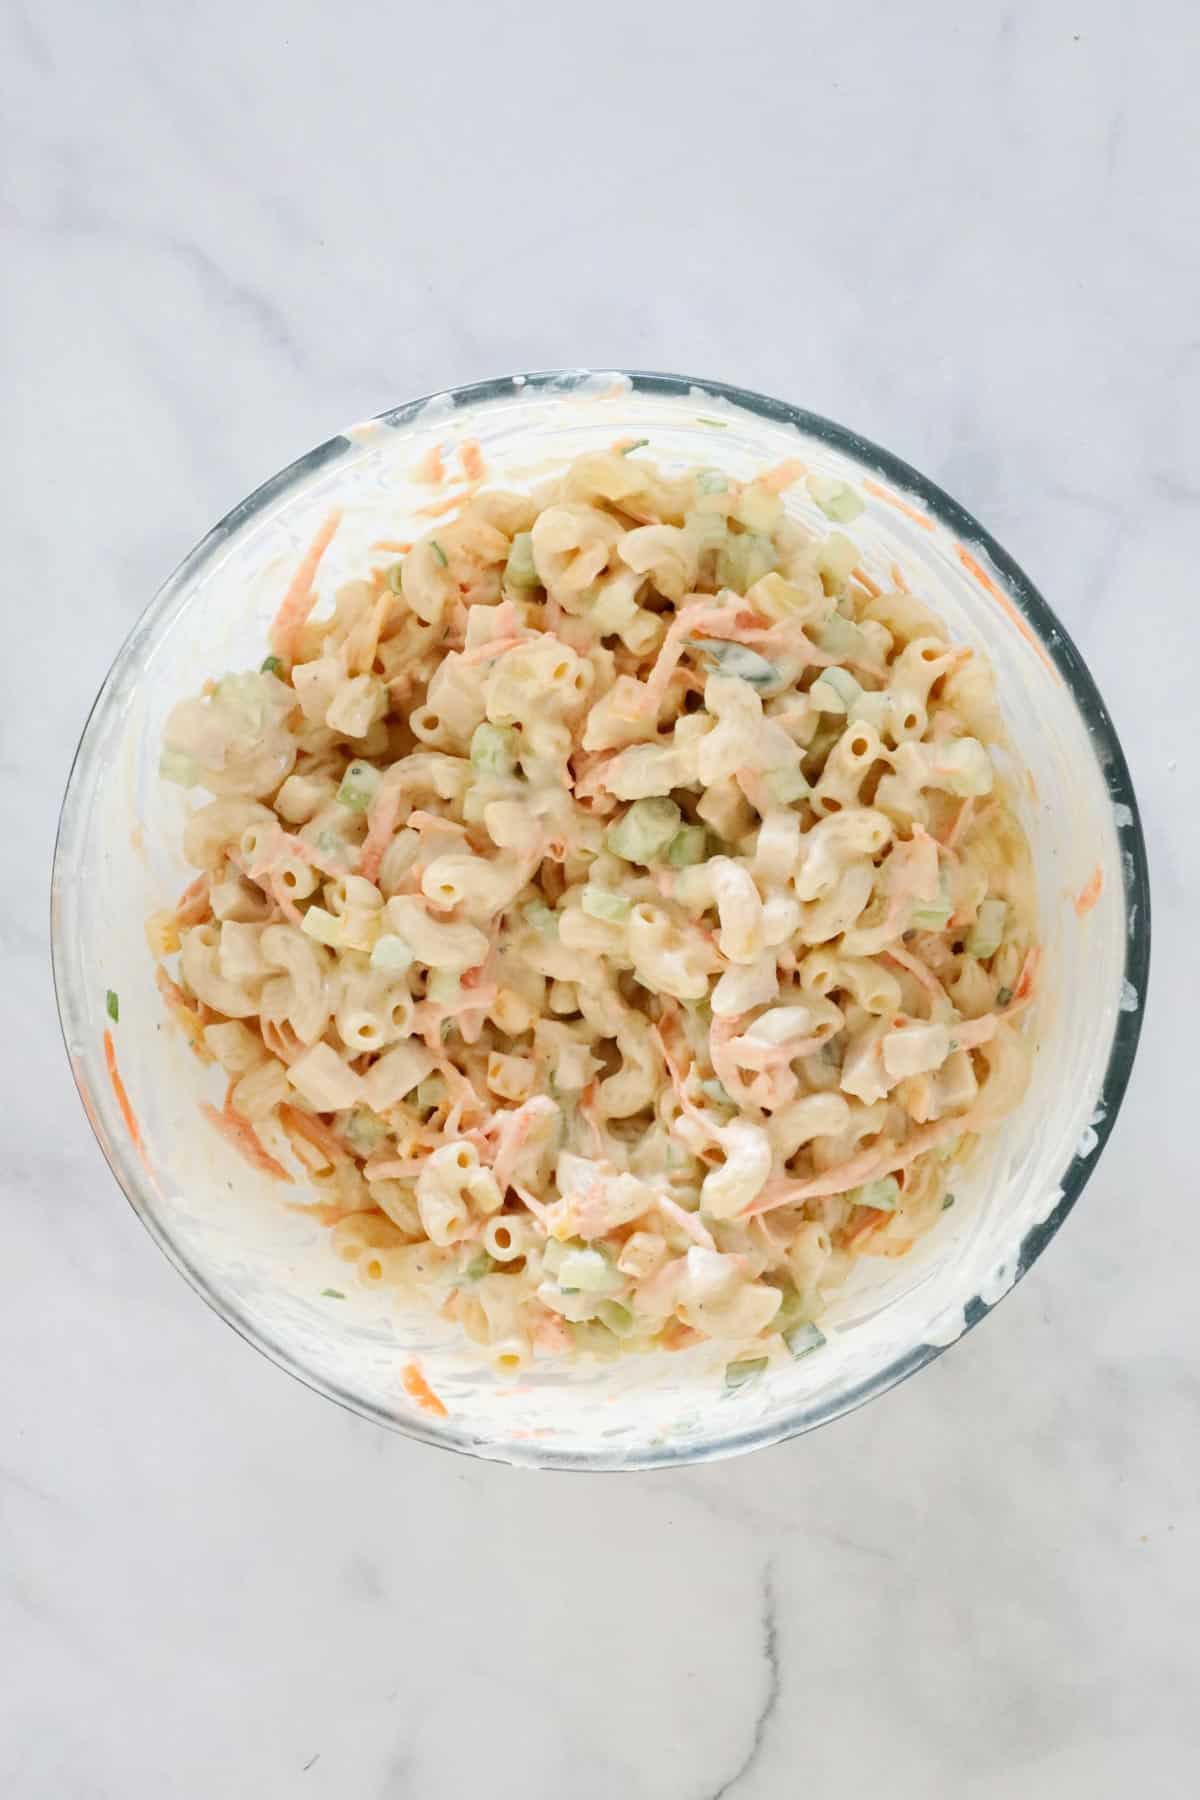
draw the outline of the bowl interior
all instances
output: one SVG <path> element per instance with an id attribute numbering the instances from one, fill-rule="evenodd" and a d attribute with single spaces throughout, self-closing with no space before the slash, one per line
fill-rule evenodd
<path id="1" fill-rule="evenodd" d="M 1100 699 L 1070 642 L 1023 575 L 963 510 L 902 464 L 838 427 L 759 396 L 671 377 L 574 374 L 504 380 L 405 406 L 322 447 L 264 486 L 216 528 L 167 583 L 122 649 L 85 730 L 64 805 L 54 877 L 54 955 L 62 1023 L 78 1086 L 106 1156 L 136 1210 L 176 1264 L 227 1320 L 296 1375 L 358 1411 L 433 1441 L 515 1462 L 568 1467 L 633 1467 L 729 1453 L 772 1441 L 836 1415 L 909 1373 L 972 1325 L 1023 1273 L 1078 1195 L 1109 1129 L 1129 1073 L 1144 999 L 1149 934 L 1144 852 L 1126 768 Z M 841 1296 L 822 1352 L 727 1394 L 713 1347 L 558 1372 L 497 1376 L 442 1322 L 358 1289 L 293 1190 L 281 1190 L 251 1172 L 200 1118 L 198 1101 L 221 1098 L 219 1073 L 202 1069 L 167 1023 L 142 930 L 146 913 L 171 901 L 191 878 L 177 851 L 188 798 L 156 775 L 162 723 L 172 704 L 207 678 L 261 661 L 266 627 L 297 557 L 331 504 L 345 514 L 319 583 L 324 594 L 380 556 L 371 544 L 420 532 L 431 491 L 412 482 L 413 464 L 436 443 L 452 470 L 463 439 L 478 439 L 492 480 L 527 486 L 569 457 L 626 435 L 645 437 L 661 462 L 714 464 L 741 476 L 786 456 L 859 485 L 868 507 L 853 528 L 869 572 L 884 581 L 894 563 L 960 639 L 991 658 L 1015 753 L 1013 785 L 1037 866 L 1045 979 L 1029 1028 L 1036 1040 L 1032 1083 L 1023 1104 L 956 1186 L 957 1204 L 905 1260 L 869 1267 Z M 112 1047 L 139 1136 L 135 1142 L 104 1056 L 106 989 L 121 997 Z M 448 1412 L 444 1419 L 419 1409 L 403 1387 L 403 1369 L 415 1354 Z M 1073 900 L 1099 867 L 1103 881 L 1098 904 L 1081 920 Z M 786 496 L 789 511 L 823 525 L 800 486 Z"/>

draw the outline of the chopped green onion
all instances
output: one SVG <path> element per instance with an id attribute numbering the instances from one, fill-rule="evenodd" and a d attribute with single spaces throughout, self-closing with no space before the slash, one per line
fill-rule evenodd
<path id="1" fill-rule="evenodd" d="M 622 447 L 620 454 L 627 457 L 633 451 L 647 446 L 650 440 L 647 438 L 642 438 L 633 441 L 627 445 Z"/>
<path id="2" fill-rule="evenodd" d="M 783 1332 L 783 1340 L 794 1360 L 798 1360 L 823 1347 L 826 1342 L 825 1336 L 815 1324 L 805 1323 L 796 1326 Z"/>
<path id="3" fill-rule="evenodd" d="M 948 1210 L 954 1206 L 956 1196 L 952 1193 L 948 1193 L 943 1197 L 941 1209 L 943 1212 Z"/>
<path id="4" fill-rule="evenodd" d="M 470 763 L 477 773 L 501 777 L 511 776 L 516 769 L 518 740 L 516 731 L 510 726 L 497 726 L 484 721 L 474 730 L 470 745 Z"/>
<path id="5" fill-rule="evenodd" d="M 627 898 L 587 884 L 583 889 L 581 901 L 582 910 L 591 918 L 619 924 L 629 917 L 632 910 L 632 902 Z"/>
<path id="6" fill-rule="evenodd" d="M 370 764 L 360 761 L 353 761 L 347 768 L 338 789 L 336 797 L 338 803 L 355 812 L 363 812 L 367 810 L 379 787 L 381 779 L 379 772 Z"/>
<path id="7" fill-rule="evenodd" d="M 671 866 L 679 868 L 697 865 L 708 859 L 708 841 L 706 827 L 699 825 L 687 825 L 682 827 L 668 845 L 666 859 Z"/>
<path id="8" fill-rule="evenodd" d="M 894 1177 L 889 1176 L 865 1184 L 856 1190 L 855 1197 L 857 1204 L 878 1210 L 895 1211 L 900 1195 L 899 1184 Z"/>
<path id="9" fill-rule="evenodd" d="M 326 1288 L 320 1291 L 322 1296 L 342 1300 L 346 1297 L 342 1291 L 331 1288 Z"/>
<path id="10" fill-rule="evenodd" d="M 759 690 L 779 683 L 779 673 L 774 665 L 751 648 L 742 644 L 710 639 L 688 640 L 689 647 L 712 658 L 720 673 L 743 679 Z"/>
<path id="11" fill-rule="evenodd" d="M 1001 1007 L 1005 1007 L 1010 1004 L 1013 998 L 1013 990 L 1007 986 L 1002 986 L 997 990 L 996 1001 L 997 1005 Z"/>
<path id="12" fill-rule="evenodd" d="M 311 905 L 305 913 L 301 928 L 304 933 L 318 942 L 332 948 L 340 948 L 342 923 L 340 918 L 330 913 L 319 905 Z"/>
<path id="13" fill-rule="evenodd" d="M 657 859 L 676 836 L 682 823 L 682 816 L 679 806 L 669 798 L 655 797 L 635 801 L 619 821 L 608 829 L 605 842 L 612 853 L 626 861 L 647 864 Z"/>
<path id="14" fill-rule="evenodd" d="M 446 1086 L 444 1078 L 439 1074 L 432 1074 L 421 1081 L 415 1090 L 417 1106 L 422 1110 L 439 1106 L 446 1098 Z"/>
<path id="15" fill-rule="evenodd" d="M 559 925 L 557 913 L 542 901 L 530 901 L 522 909 L 523 917 L 530 926 L 544 936 L 557 938 Z"/>
<path id="16" fill-rule="evenodd" d="M 119 1021 L 119 1001 L 117 993 L 109 988 L 106 993 L 106 1011 L 109 1018 L 115 1023 Z"/>
<path id="17" fill-rule="evenodd" d="M 201 779 L 201 765 L 191 756 L 164 746 L 160 754 L 159 765 L 159 775 L 163 779 L 185 788 L 190 788 L 198 784 Z"/>
<path id="18" fill-rule="evenodd" d="M 448 560 L 446 555 L 438 540 L 429 539 L 431 551 L 437 564 L 443 568 L 447 568 Z"/>
<path id="19" fill-rule="evenodd" d="M 1007 904 L 1003 900 L 987 897 L 980 905 L 977 917 L 966 938 L 965 947 L 968 954 L 979 959 L 989 959 L 999 948 L 1003 938 L 1007 915 Z"/>
<path id="20" fill-rule="evenodd" d="M 742 1387 L 759 1377 L 768 1368 L 770 1358 L 764 1357 L 748 1358 L 733 1361 L 726 1366 L 724 1379 L 726 1390 L 733 1391 Z"/>
<path id="21" fill-rule="evenodd" d="M 811 473 L 807 477 L 807 485 L 812 498 L 824 515 L 832 521 L 839 523 L 848 523 L 864 511 L 864 504 L 857 492 L 846 483 L 836 479 Z"/>
<path id="22" fill-rule="evenodd" d="M 618 1301 L 607 1299 L 601 1301 L 597 1307 L 597 1316 L 605 1327 L 615 1336 L 619 1338 L 629 1335 L 633 1328 L 634 1318 L 630 1309 Z"/>
<path id="23" fill-rule="evenodd" d="M 260 672 L 272 674 L 278 676 L 283 673 L 284 665 L 280 658 L 274 655 L 268 655 L 260 666 Z"/>
<path id="24" fill-rule="evenodd" d="M 388 586 L 393 592 L 398 594 L 402 592 L 403 562 L 396 562 L 389 567 L 387 573 Z"/>
<path id="25" fill-rule="evenodd" d="M 401 972 L 407 970 L 414 961 L 413 951 L 402 937 L 394 933 L 384 933 L 376 941 L 370 953 L 370 964 L 372 968 Z"/>
<path id="26" fill-rule="evenodd" d="M 738 535 L 729 535 L 718 554 L 716 572 L 718 586 L 731 588 L 742 594 L 760 578 L 777 568 L 779 553 L 771 538 L 754 532 L 745 532 Z"/>
<path id="27" fill-rule="evenodd" d="M 848 670 L 836 665 L 824 669 L 809 691 L 810 698 L 823 712 L 846 713 L 851 705 L 863 692 L 861 685 Z"/>
<path id="28" fill-rule="evenodd" d="M 504 572 L 504 578 L 510 585 L 520 587 L 534 587 L 540 584 L 534 560 L 531 532 L 525 531 L 514 534 Z"/>
<path id="29" fill-rule="evenodd" d="M 466 1278 L 472 1282 L 477 1281 L 493 1271 L 498 1266 L 495 1260 L 485 1251 L 479 1249 L 467 1264 L 463 1272 Z"/>
<path id="30" fill-rule="evenodd" d="M 699 497 L 728 491 L 728 479 L 719 469 L 705 468 L 698 471 L 695 480 L 695 491 Z"/>

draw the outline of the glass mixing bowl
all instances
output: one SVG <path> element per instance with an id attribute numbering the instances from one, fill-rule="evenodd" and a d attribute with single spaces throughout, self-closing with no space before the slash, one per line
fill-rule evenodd
<path id="1" fill-rule="evenodd" d="M 845 429 L 783 402 L 727 386 L 666 375 L 576 371 L 502 378 L 409 403 L 322 445 L 262 486 L 215 527 L 163 586 L 118 654 L 85 727 L 64 798 L 53 876 L 53 958 L 63 1032 L 81 1097 L 110 1168 L 161 1248 L 222 1317 L 281 1366 L 341 1404 L 426 1442 L 530 1467 L 640 1469 L 723 1456 L 769 1444 L 840 1415 L 913 1373 L 975 1324 L 1033 1263 L 1080 1196 L 1113 1124 L 1132 1067 L 1146 991 L 1150 930 L 1145 848 L 1125 760 L 1103 703 L 1074 645 L 1025 575 L 970 515 L 911 467 Z M 1016 755 L 1032 779 L 1019 785 L 1039 883 L 1044 979 L 1028 1028 L 1037 1038 L 1030 1089 L 1021 1106 L 956 1183 L 958 1203 L 906 1258 L 867 1270 L 840 1297 L 822 1351 L 727 1393 L 709 1347 L 562 1370 L 497 1374 L 444 1322 L 356 1288 L 320 1227 L 239 1159 L 199 1116 L 198 1100 L 220 1098 L 219 1071 L 202 1069 L 167 1023 L 143 934 L 144 915 L 173 899 L 192 876 L 177 853 L 185 798 L 156 775 L 161 729 L 170 706 L 210 676 L 260 663 L 267 625 L 297 557 L 332 504 L 345 519 L 321 572 L 324 592 L 363 567 L 373 538 L 413 535 L 413 509 L 430 496 L 409 482 L 413 463 L 437 443 L 452 467 L 454 446 L 476 437 L 494 478 L 520 485 L 573 455 L 627 435 L 647 438 L 659 459 L 719 464 L 740 477 L 787 456 L 860 487 L 868 506 L 853 528 L 868 569 L 883 577 L 895 562 L 959 637 L 991 658 Z M 417 1357 L 447 1416 L 424 1411 L 404 1387 L 404 1369 Z M 1081 920 L 1072 902 L 1098 866 L 1104 879 L 1097 905 Z M 107 989 L 121 997 L 110 1066 L 105 1046 Z M 802 486 L 787 497 L 789 511 L 816 519 Z"/>

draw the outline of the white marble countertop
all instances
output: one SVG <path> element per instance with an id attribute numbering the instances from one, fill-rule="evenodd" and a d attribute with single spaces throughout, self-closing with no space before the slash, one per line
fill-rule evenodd
<path id="1" fill-rule="evenodd" d="M 0 924 L 5 980 L 0 1495 L 0 1792 L 17 1800 L 455 1799 L 693 1800 L 810 1794 L 928 1800 L 1194 1795 L 1200 1744 L 1195 1623 L 1200 1607 L 1195 1161 L 1181 1130 L 1200 1102 L 1188 1006 L 1196 1004 L 1200 789 L 1189 757 L 1200 685 L 1195 559 L 1200 483 L 1198 31 L 1189 4 L 755 4 L 383 8 L 362 0 L 212 0 L 202 6 L 11 0 L 0 27 L 6 83 L 6 669 L 0 802 L 10 873 Z M 514 368 L 582 363 L 676 369 L 761 387 L 848 422 L 929 472 L 987 523 L 1037 580 L 1087 656 L 1122 733 L 1146 816 L 1156 888 L 1156 978 L 1139 1065 L 1117 1130 L 1083 1202 L 1043 1261 L 989 1322 L 916 1380 L 836 1427 L 755 1458 L 672 1476 L 536 1477 L 433 1453 L 350 1417 L 291 1381 L 224 1329 L 160 1257 L 108 1176 L 73 1092 L 53 1013 L 46 950 L 46 885 L 57 809 L 78 729 L 115 648 L 164 575 L 218 515 L 301 449 L 408 395 Z"/>

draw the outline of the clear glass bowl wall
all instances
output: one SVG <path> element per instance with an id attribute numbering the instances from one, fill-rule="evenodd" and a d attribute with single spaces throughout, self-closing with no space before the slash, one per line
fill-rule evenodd
<path id="1" fill-rule="evenodd" d="M 409 404 L 327 443 L 264 485 L 209 534 L 165 585 L 122 648 L 84 731 L 64 804 L 54 873 L 53 940 L 60 1013 L 76 1081 L 105 1156 L 134 1208 L 174 1263 L 227 1321 L 280 1364 L 329 1397 L 423 1440 L 512 1462 L 545 1467 L 636 1468 L 725 1455 L 770 1443 L 836 1416 L 913 1372 L 974 1324 L 1029 1266 L 1077 1198 L 1100 1153 L 1128 1078 L 1144 1003 L 1150 932 L 1144 849 L 1124 760 L 1100 698 L 1072 643 L 1020 570 L 967 513 L 903 463 L 837 426 L 760 395 L 670 376 L 575 372 L 500 380 Z M 1029 1028 L 1037 1039 L 1031 1086 L 1023 1105 L 957 1186 L 958 1204 L 905 1260 L 867 1265 L 836 1306 L 824 1350 L 727 1394 L 712 1348 L 504 1377 L 442 1321 L 358 1288 L 321 1229 L 239 1159 L 200 1117 L 198 1101 L 221 1098 L 219 1073 L 201 1068 L 166 1021 L 142 930 L 146 913 L 172 900 L 192 876 L 177 853 L 187 799 L 156 776 L 161 727 L 171 705 L 206 679 L 262 660 L 266 628 L 297 557 L 332 504 L 346 515 L 319 578 L 325 594 L 368 564 L 373 539 L 415 535 L 430 491 L 411 484 L 412 464 L 438 442 L 450 466 L 464 437 L 480 441 L 491 479 L 526 486 L 569 457 L 627 435 L 647 438 L 660 461 L 718 465 L 740 477 L 787 456 L 860 486 L 868 507 L 853 527 L 867 569 L 883 580 L 894 562 L 961 639 L 991 658 L 1017 759 L 1033 780 L 1018 785 L 1039 881 L 1045 979 Z M 121 996 L 115 1055 L 142 1137 L 132 1143 L 102 1052 L 107 988 Z M 448 1410 L 445 1420 L 421 1409 L 403 1388 L 402 1369 L 414 1356 Z M 1082 921 L 1072 904 L 1098 864 L 1104 876 L 1098 904 Z M 786 497 L 789 510 L 824 527 L 800 487 Z"/>

